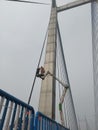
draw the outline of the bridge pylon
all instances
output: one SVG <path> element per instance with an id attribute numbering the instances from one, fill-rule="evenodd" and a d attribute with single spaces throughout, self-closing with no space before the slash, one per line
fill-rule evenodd
<path id="1" fill-rule="evenodd" d="M 48 70 L 53 74 L 55 75 L 56 71 L 56 51 L 57 35 L 57 15 L 56 4 L 55 0 L 53 0 L 52 3 L 51 15 L 50 18 L 48 30 L 48 36 L 47 41 L 46 52 L 44 65 L 45 71 L 49 71 Z M 55 119 L 55 91 L 56 93 L 55 79 L 52 77 L 46 77 L 45 80 L 42 81 L 40 96 L 39 103 L 39 111 L 40 111 L 49 117 L 53 119 Z"/>

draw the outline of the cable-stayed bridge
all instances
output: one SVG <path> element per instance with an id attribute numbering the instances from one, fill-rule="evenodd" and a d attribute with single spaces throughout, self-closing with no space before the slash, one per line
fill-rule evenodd
<path id="1" fill-rule="evenodd" d="M 63 93 L 64 88 L 63 88 L 62 84 L 57 85 L 57 83 L 54 77 L 52 76 L 47 76 L 44 81 L 43 79 L 42 81 L 40 97 L 39 104 L 39 111 L 43 113 L 44 114 L 38 113 L 36 115 L 36 119 L 34 115 L 34 110 L 28 105 L 10 95 L 6 93 L 1 90 L 1 100 L 0 105 L 1 109 L 1 113 L 0 128 L 3 129 L 55 129 L 63 129 L 78 130 L 77 120 L 75 112 L 73 100 L 71 92 L 69 80 L 67 70 L 63 49 L 59 26 L 59 24 L 57 18 L 57 14 L 61 12 L 62 11 L 74 8 L 78 6 L 82 6 L 83 5 L 91 2 L 92 6 L 92 31 L 93 37 L 92 35 L 93 43 L 93 55 L 94 71 L 95 95 L 96 125 L 96 130 L 97 128 L 97 99 L 97 65 L 97 50 L 98 34 L 97 25 L 98 19 L 98 15 L 97 10 L 98 12 L 98 6 L 97 1 L 93 1 L 85 0 L 86 1 L 81 0 L 79 1 L 73 2 L 60 7 L 56 7 L 56 1 L 52 1 L 52 5 L 50 19 L 45 39 L 46 46 L 46 50 L 44 66 L 46 72 L 49 71 L 55 76 L 59 78 L 59 80 L 68 86 L 68 89 L 64 98 L 64 101 L 62 105 L 62 111 L 60 108 L 60 115 L 63 112 L 64 117 L 61 116 L 61 121 L 64 120 L 64 127 L 57 123 L 53 121 L 55 118 L 55 109 L 56 87 L 58 86 L 60 90 L 59 92 L 60 98 Z M 29 99 L 28 100 L 28 104 L 30 104 L 31 97 L 36 79 L 36 74 L 34 80 L 32 87 Z M 39 67 L 42 53 L 40 56 L 39 62 L 37 67 Z M 43 45 L 42 51 L 43 53 L 44 43 Z M 19 2 L 26 2 L 24 1 L 16 1 Z M 40 4 L 45 4 L 43 3 L 37 3 Z M 6 101 L 3 99 L 7 99 Z M 36 123 L 31 123 L 34 122 Z"/>

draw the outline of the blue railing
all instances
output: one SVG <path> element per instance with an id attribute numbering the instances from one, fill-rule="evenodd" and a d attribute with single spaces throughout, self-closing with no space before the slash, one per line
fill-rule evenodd
<path id="1" fill-rule="evenodd" d="M 39 112 L 36 113 L 35 122 L 35 126 L 34 130 L 70 130 L 66 128 L 61 125 L 55 121 L 51 119 Z"/>
<path id="2" fill-rule="evenodd" d="M 13 127 L 16 130 L 30 130 L 28 129 L 32 130 L 35 128 L 33 128 L 34 126 L 34 109 L 32 107 L 18 99 L 11 95 L 7 93 L 0 89 L 0 130 L 13 130 Z"/>
<path id="3" fill-rule="evenodd" d="M 42 113 L 38 112 L 36 113 L 35 122 L 35 129 L 33 130 L 57 130 L 57 123 L 44 115 Z"/>
<path id="4" fill-rule="evenodd" d="M 38 111 L 35 116 L 34 108 L 29 105 L 25 103 L 11 95 L 7 93 L 0 89 L 0 130 L 70 130 L 66 128 L 61 125 L 55 121 L 51 119 L 39 112 Z"/>

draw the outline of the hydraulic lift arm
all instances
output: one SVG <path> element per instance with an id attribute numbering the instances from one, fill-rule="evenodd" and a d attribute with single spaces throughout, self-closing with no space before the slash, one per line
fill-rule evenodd
<path id="1" fill-rule="evenodd" d="M 70 87 L 68 85 L 63 83 L 61 80 L 51 73 L 52 72 L 47 71 L 47 74 L 46 72 L 45 77 L 49 75 L 51 76 L 60 83 L 63 87 L 67 89 L 68 88 Z"/>
<path id="2" fill-rule="evenodd" d="M 64 117 L 63 110 L 62 109 L 62 105 L 64 101 L 64 98 L 66 94 L 66 92 L 69 87 L 66 83 L 65 85 L 61 80 L 58 79 L 60 78 L 58 78 L 51 73 L 52 72 L 47 71 L 47 73 L 46 73 L 44 78 L 49 75 L 51 76 L 56 80 L 64 87 L 63 90 L 62 94 L 60 98 L 59 107 L 60 116 L 61 122 L 62 125 L 65 126 Z"/>

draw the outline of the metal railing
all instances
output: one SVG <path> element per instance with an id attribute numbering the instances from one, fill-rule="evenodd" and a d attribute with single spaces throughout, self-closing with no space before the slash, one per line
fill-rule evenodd
<path id="1" fill-rule="evenodd" d="M 55 121 L 51 119 L 43 114 L 39 112 L 38 111 L 35 116 L 34 108 L 20 100 L 13 96 L 0 89 L 0 130 L 70 130 L 66 128 L 61 125 Z"/>
<path id="2" fill-rule="evenodd" d="M 51 119 L 39 112 L 36 113 L 35 122 L 35 126 L 34 130 L 70 130 L 66 128 L 61 125 L 55 121 Z"/>
<path id="3" fill-rule="evenodd" d="M 33 107 L 32 107 L 29 105 L 25 103 L 11 95 L 7 93 L 0 89 L 0 130 L 33 130 L 34 128 L 34 111 Z"/>

